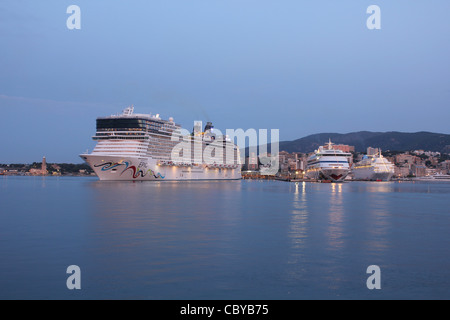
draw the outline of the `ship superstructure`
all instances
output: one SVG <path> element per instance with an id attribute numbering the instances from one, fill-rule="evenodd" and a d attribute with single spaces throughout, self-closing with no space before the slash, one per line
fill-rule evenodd
<path id="1" fill-rule="evenodd" d="M 79 156 L 88 163 L 101 180 L 228 180 L 241 179 L 241 169 L 239 149 L 236 145 L 224 138 L 215 136 L 212 124 L 208 122 L 203 132 L 198 121 L 192 133 L 187 132 L 171 118 L 164 120 L 158 115 L 142 114 L 134 114 L 134 107 L 127 107 L 122 114 L 97 118 L 97 130 L 93 138 L 97 143 L 93 151 L 89 154 L 83 154 Z"/>

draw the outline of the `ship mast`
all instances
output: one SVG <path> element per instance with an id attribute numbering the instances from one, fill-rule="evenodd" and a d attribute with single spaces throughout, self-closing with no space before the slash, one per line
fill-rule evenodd
<path id="1" fill-rule="evenodd" d="M 332 150 L 332 146 L 335 145 L 331 142 L 331 138 L 329 138 L 329 141 L 326 145 L 328 146 L 328 150 Z"/>

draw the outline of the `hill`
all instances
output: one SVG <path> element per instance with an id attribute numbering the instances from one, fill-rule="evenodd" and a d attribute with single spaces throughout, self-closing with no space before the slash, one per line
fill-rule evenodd
<path id="1" fill-rule="evenodd" d="M 365 152 L 368 147 L 380 148 L 384 151 L 409 151 L 416 150 L 435 151 L 443 153 L 450 153 L 450 135 L 437 133 L 425 132 L 410 133 L 396 132 L 373 132 L 364 131 L 345 134 L 333 133 L 321 133 L 312 135 L 292 141 L 284 141 L 280 142 L 280 151 L 307 153 L 312 152 L 320 146 L 325 144 L 329 139 L 336 144 L 344 144 L 354 146 L 357 152 Z"/>

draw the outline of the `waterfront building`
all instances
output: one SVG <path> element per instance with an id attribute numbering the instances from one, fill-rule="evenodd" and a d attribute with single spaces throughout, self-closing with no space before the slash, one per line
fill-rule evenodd
<path id="1" fill-rule="evenodd" d="M 411 166 L 411 171 L 414 176 L 418 177 L 422 177 L 426 176 L 427 171 L 426 173 L 427 167 L 424 165 L 419 165 L 415 164 Z"/>
<path id="2" fill-rule="evenodd" d="M 281 151 L 280 153 L 279 151 L 279 159 L 280 171 L 285 173 L 287 172 L 291 172 L 299 170 L 304 170 L 303 159 L 303 155 L 304 154 L 295 152 L 293 153 L 289 153 L 285 151 Z"/>
<path id="3" fill-rule="evenodd" d="M 394 169 L 394 175 L 399 178 L 409 177 L 411 171 L 410 170 L 409 166 L 396 166 Z"/>
<path id="4" fill-rule="evenodd" d="M 442 170 L 445 171 L 448 173 L 450 173 L 450 160 L 446 160 L 442 162 L 437 166 Z"/>

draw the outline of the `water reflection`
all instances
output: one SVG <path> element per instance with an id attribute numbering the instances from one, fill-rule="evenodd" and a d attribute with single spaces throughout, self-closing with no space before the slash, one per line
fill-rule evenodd
<path id="1" fill-rule="evenodd" d="M 14 177 L 0 177 L 0 212 L 0 251 L 5 258 L 0 265 L 0 281 L 3 285 L 0 298 L 74 298 L 61 284 L 61 272 L 70 264 L 79 264 L 84 272 L 83 280 L 90 290 L 83 290 L 81 298 L 122 299 L 257 299 L 372 298 L 374 293 L 365 288 L 365 270 L 369 264 L 378 264 L 389 278 L 390 289 L 380 290 L 377 297 L 397 298 L 448 297 L 449 270 L 442 267 L 450 265 L 448 233 L 450 222 L 448 204 L 449 184 L 352 183 L 336 184 L 295 184 L 271 181 L 205 182 L 101 182 L 90 178 Z"/>
<path id="2" fill-rule="evenodd" d="M 331 183 L 331 193 L 329 197 L 329 209 L 328 213 L 329 219 L 329 223 L 327 235 L 328 240 L 330 249 L 334 250 L 338 250 L 342 248 L 344 243 L 343 236 L 343 220 L 344 216 L 343 197 L 343 183 Z"/>
<path id="3" fill-rule="evenodd" d="M 2 176 L 1 180 L 1 184 L 2 188 L 5 188 L 6 189 L 8 185 L 8 177 L 9 176 L 6 175 Z"/>
<path id="4" fill-rule="evenodd" d="M 377 182 L 375 183 L 366 183 L 364 186 L 364 188 L 365 192 L 376 193 L 390 193 L 394 191 L 394 187 L 395 183 L 393 182 Z"/>
<path id="5" fill-rule="evenodd" d="M 342 271 L 343 260 L 346 259 L 346 255 L 348 248 L 348 243 L 344 240 L 348 239 L 348 230 L 344 230 L 344 218 L 348 220 L 349 208 L 345 208 L 344 203 L 344 187 L 348 186 L 341 183 L 332 183 L 329 190 L 326 186 L 325 187 L 324 201 L 328 200 L 328 212 L 325 213 L 328 219 L 327 227 L 325 236 L 327 241 L 325 249 L 323 253 L 327 256 L 326 263 L 323 268 L 322 275 L 325 280 L 326 285 L 325 287 L 329 290 L 338 290 L 345 286 L 345 280 L 343 269 Z"/>
<path id="6" fill-rule="evenodd" d="M 290 214 L 289 229 L 287 234 L 289 242 L 289 247 L 287 261 L 288 267 L 286 270 L 286 278 L 288 283 L 294 283 L 302 280 L 305 275 L 307 249 L 308 243 L 308 225 L 309 219 L 306 183 L 295 183 Z"/>
<path id="7" fill-rule="evenodd" d="M 362 214 L 366 215 L 367 223 L 367 228 L 366 230 L 368 239 L 367 242 L 367 250 L 378 255 L 383 254 L 389 247 L 389 240 L 387 236 L 390 229 L 390 220 L 391 216 L 390 211 L 391 206 L 389 202 L 389 195 L 393 190 L 393 183 L 382 183 L 368 188 L 366 195 L 366 201 L 365 205 L 362 209 Z"/>
<path id="8" fill-rule="evenodd" d="M 291 240 L 293 252 L 297 253 L 292 257 L 291 263 L 295 262 L 301 255 L 301 250 L 305 245 L 305 241 L 307 237 L 308 225 L 308 214 L 306 196 L 306 183 L 304 182 L 301 185 L 296 183 L 295 188 L 294 196 L 292 204 L 291 219 L 290 225 L 289 236 Z"/>
<path id="9" fill-rule="evenodd" d="M 230 239 L 237 238 L 238 225 L 242 217 L 242 210 L 240 205 L 243 201 L 241 193 L 241 181 L 231 182 L 119 182 L 96 181 L 89 184 L 93 191 L 92 214 L 92 226 L 95 230 L 97 247 L 93 252 L 96 259 L 109 261 L 116 264 L 121 261 L 115 271 L 127 270 L 133 274 L 137 273 L 146 279 L 148 285 L 161 284 L 162 279 L 171 279 L 171 281 L 198 281 L 202 274 L 195 271 L 189 272 L 189 266 L 206 269 L 233 251 L 229 246 Z M 170 277 L 162 276 L 171 273 Z"/>
<path id="10" fill-rule="evenodd" d="M 206 220 L 211 215 L 224 212 L 228 214 L 221 216 L 225 219 L 232 217 L 236 214 L 235 204 L 239 202 L 239 197 L 241 186 L 240 182 L 232 183 L 196 182 L 112 182 L 96 181 L 89 184 L 93 190 L 96 198 L 94 214 L 102 219 L 102 223 L 122 223 L 131 227 L 142 227 L 142 222 L 151 222 L 153 226 L 163 223 L 171 223 L 188 218 L 198 222 Z"/>

